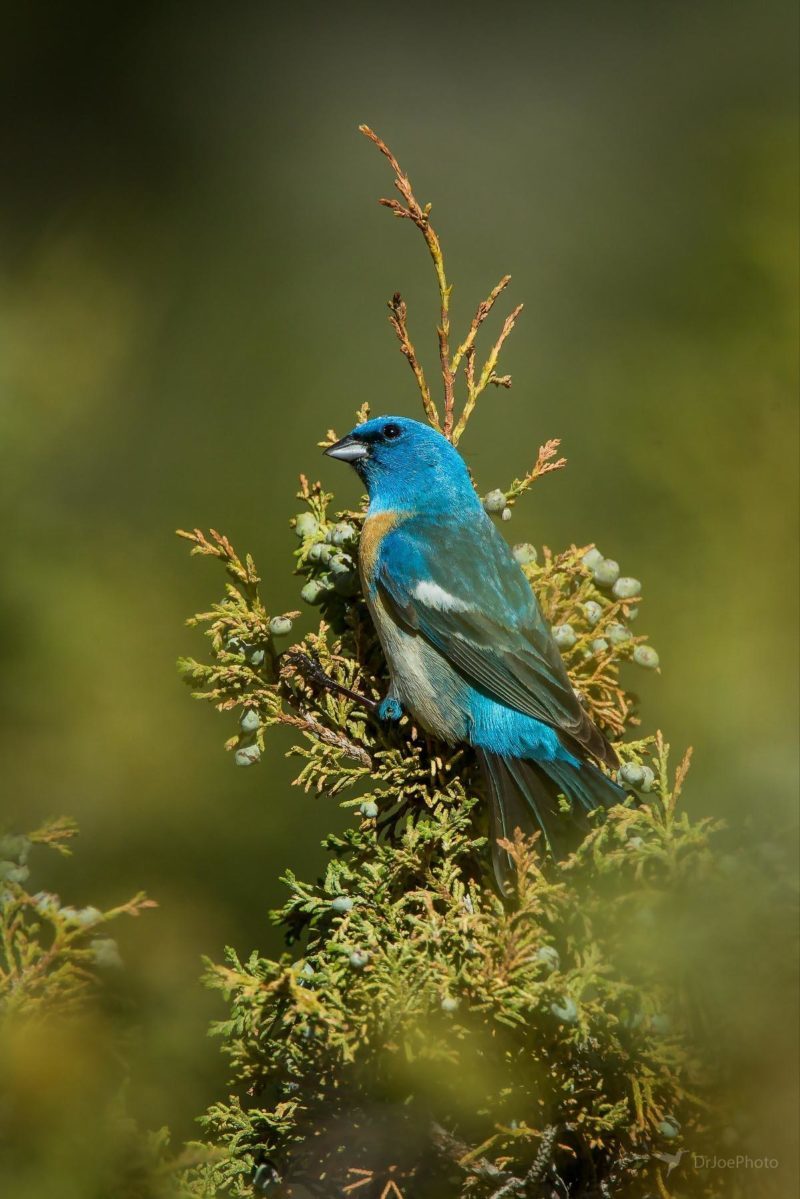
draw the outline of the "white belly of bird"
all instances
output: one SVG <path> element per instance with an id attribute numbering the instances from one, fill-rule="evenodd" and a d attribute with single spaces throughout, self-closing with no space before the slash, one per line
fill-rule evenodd
<path id="1" fill-rule="evenodd" d="M 368 601 L 370 611 L 390 668 L 393 690 L 402 705 L 425 729 L 452 744 L 467 740 L 469 722 L 465 697 L 466 684 L 437 650 L 421 637 L 400 627 L 389 614 L 379 596 Z"/>

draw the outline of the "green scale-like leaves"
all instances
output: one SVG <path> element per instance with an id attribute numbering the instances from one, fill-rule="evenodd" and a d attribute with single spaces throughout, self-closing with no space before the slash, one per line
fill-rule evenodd
<path id="1" fill-rule="evenodd" d="M 242 563 L 225 537 L 193 533 L 194 551 L 223 559 L 231 579 L 225 599 L 191 622 L 206 628 L 210 661 L 182 665 L 197 694 L 230 714 L 258 713 L 258 730 L 238 728 L 226 745 L 236 753 L 282 723 L 301 737 L 289 752 L 303 760 L 295 783 L 352 811 L 353 825 L 324 842 L 331 856 L 323 879 L 310 884 L 286 874 L 287 902 L 273 917 L 283 925 L 291 952 L 275 962 L 254 954 L 244 964 L 229 950 L 225 966 L 209 966 L 207 981 L 227 997 L 231 1017 L 215 1026 L 229 1059 L 235 1092 L 204 1118 L 208 1137 L 225 1155 L 193 1172 L 188 1182 L 201 1193 L 292 1193 L 421 1196 L 524 1195 L 536 1183 L 567 1195 L 589 1195 L 601 1181 L 614 1194 L 668 1193 L 660 1153 L 687 1135 L 696 1146 L 709 1137 L 711 1068 L 693 1045 L 691 997 L 674 974 L 675 954 L 657 949 L 666 935 L 679 940 L 687 893 L 714 879 L 709 822 L 692 822 L 677 808 L 689 756 L 672 779 L 662 738 L 620 740 L 638 724 L 635 700 L 620 678 L 644 638 L 630 630 L 642 597 L 597 581 L 598 553 L 587 546 L 525 555 L 523 567 L 552 626 L 569 625 L 575 636 L 563 650 L 570 675 L 590 714 L 614 742 L 643 796 L 607 813 L 566 862 L 555 865 L 536 841 L 508 844 L 517 868 L 517 895 L 503 902 L 492 884 L 480 780 L 468 748 L 445 748 L 417 729 L 407 714 L 398 724 L 381 723 L 368 709 L 388 688 L 386 667 L 363 601 L 353 582 L 336 589 L 337 563 L 352 571 L 362 512 L 330 513 L 332 496 L 302 480 L 296 559 L 304 594 L 322 612 L 320 626 L 282 654 L 251 558 Z M 296 655 L 306 655 L 350 695 L 331 692 Z"/>

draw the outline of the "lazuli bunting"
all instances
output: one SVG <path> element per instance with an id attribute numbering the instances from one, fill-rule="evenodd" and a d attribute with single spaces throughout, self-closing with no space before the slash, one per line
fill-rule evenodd
<path id="1" fill-rule="evenodd" d="M 486 776 L 491 799 L 493 860 L 499 884 L 506 890 L 512 873 L 509 859 L 496 838 L 511 838 L 516 827 L 528 834 L 539 826 L 551 851 L 559 852 L 570 817 L 559 804 L 559 794 L 569 801 L 573 820 L 600 806 L 623 801 L 626 793 L 593 763 L 617 766 L 616 752 L 582 708 L 528 581 L 482 505 L 459 453 L 446 438 L 427 425 L 402 417 L 381 417 L 367 421 L 325 451 L 330 456 L 352 464 L 368 489 L 369 506 L 360 541 L 359 564 L 365 597 L 390 669 L 391 691 L 378 709 L 385 718 L 399 718 L 404 707 L 428 731 L 449 744 L 468 743 L 475 749 Z"/>

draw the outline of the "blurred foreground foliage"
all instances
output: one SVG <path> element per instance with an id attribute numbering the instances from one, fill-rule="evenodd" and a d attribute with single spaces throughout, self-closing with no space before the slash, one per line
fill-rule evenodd
<path id="1" fill-rule="evenodd" d="M 147 1134 L 126 1112 L 125 1093 L 130 1045 L 122 986 L 123 959 L 107 927 L 123 915 L 136 917 L 156 904 L 142 893 L 109 910 L 63 905 L 57 893 L 30 890 L 32 862 L 39 846 L 67 855 L 77 830 L 73 822 L 59 818 L 27 835 L 0 834 L 0 1193 L 27 1199 L 53 1193 L 54 1179 L 58 1178 L 58 1196 L 94 1199 L 112 1195 L 121 1199 L 172 1199 L 181 1194 L 180 1173 L 198 1154 L 191 1146 L 179 1157 L 170 1154 L 167 1129 Z"/>

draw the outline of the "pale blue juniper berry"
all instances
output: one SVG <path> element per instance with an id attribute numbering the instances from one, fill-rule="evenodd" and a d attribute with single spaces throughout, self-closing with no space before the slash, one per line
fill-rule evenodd
<path id="1" fill-rule="evenodd" d="M 486 776 L 491 797 L 493 860 L 498 883 L 506 891 L 512 874 L 509 856 L 497 845 L 497 837 L 511 838 L 516 827 L 528 834 L 539 826 L 551 850 L 558 855 L 567 841 L 570 823 L 585 823 L 586 812 L 622 801 L 626 793 L 593 763 L 617 766 L 616 752 L 582 708 L 526 576 L 480 502 L 460 454 L 446 438 L 426 424 L 400 417 L 379 417 L 360 425 L 325 452 L 353 465 L 368 489 L 369 505 L 359 546 L 359 563 L 365 596 L 390 668 L 391 688 L 378 710 L 385 719 L 398 719 L 405 707 L 422 727 L 449 744 L 468 743 L 475 749 Z M 559 807 L 559 794 L 570 800 L 571 814 Z"/>

